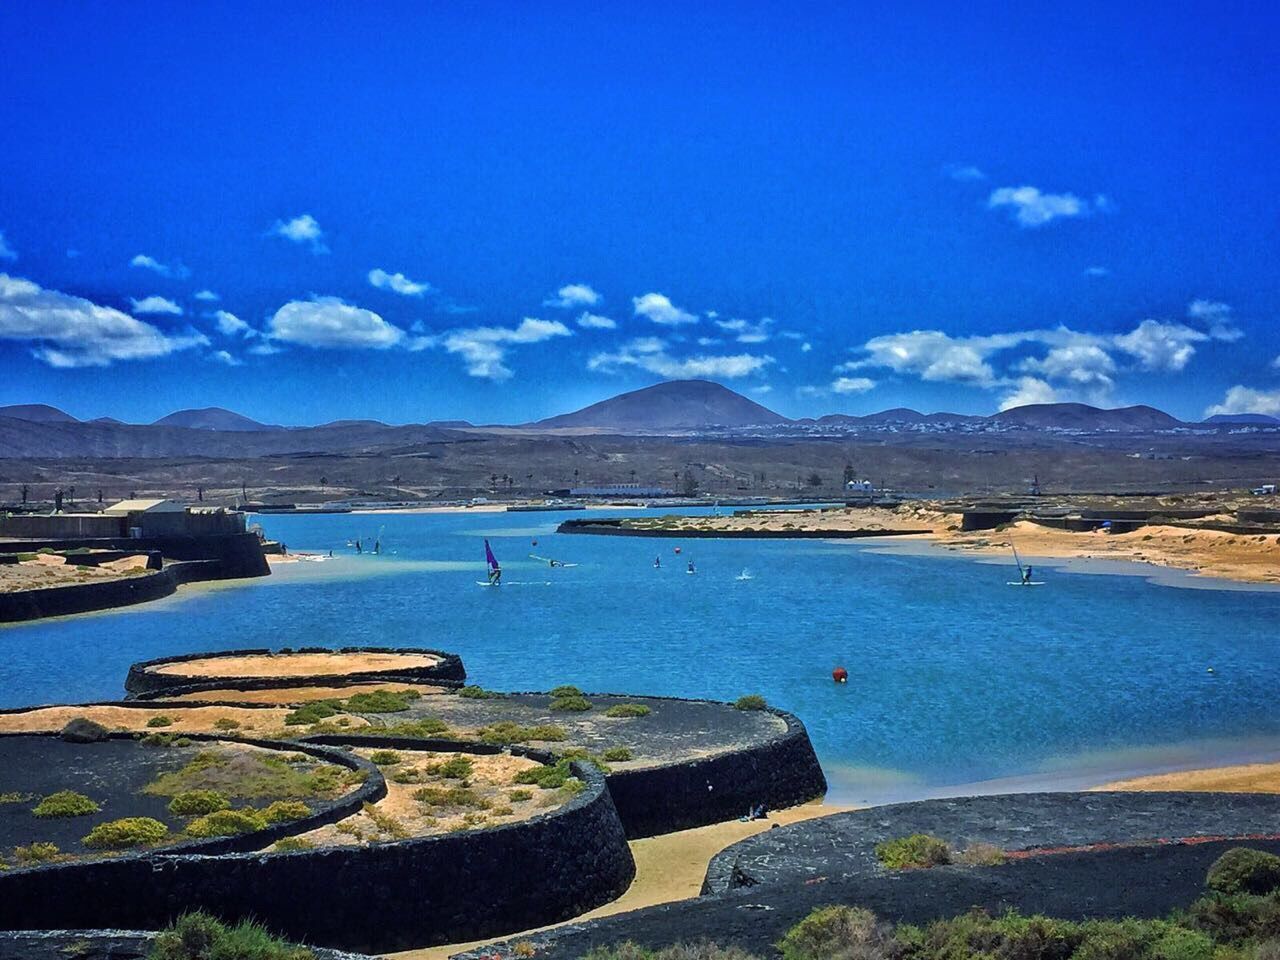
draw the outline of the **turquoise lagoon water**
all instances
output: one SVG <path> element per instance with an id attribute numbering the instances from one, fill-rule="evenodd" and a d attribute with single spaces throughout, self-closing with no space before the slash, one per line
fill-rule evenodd
<path id="1" fill-rule="evenodd" d="M 181 652 L 255 646 L 427 645 L 459 652 L 475 682 L 499 689 L 540 689 L 571 682 L 587 690 L 731 699 L 753 691 L 804 719 L 832 784 L 833 800 L 874 801 L 976 789 L 1086 783 L 1120 773 L 1280 753 L 1279 593 L 1181 589 L 1135 576 L 1100 576 L 1045 569 L 1046 586 L 1028 590 L 1006 587 L 1012 568 L 933 551 L 926 556 L 874 542 L 664 540 L 556 535 L 554 529 L 568 514 L 489 514 L 274 516 L 259 518 L 270 536 L 285 540 L 292 551 L 335 551 L 335 560 L 281 566 L 272 578 L 235 584 L 185 587 L 173 598 L 134 609 L 0 628 L 0 706 L 120 697 L 127 666 L 136 660 Z M 485 536 L 505 565 L 501 589 L 481 588 Z M 369 544 L 380 531 L 384 555 L 355 557 L 345 543 L 358 535 Z M 530 552 L 580 564 L 555 571 L 528 558 Z M 849 668 L 848 685 L 833 685 L 829 673 L 838 664 Z M 698 564 L 696 577 L 683 572 L 688 557 Z"/>

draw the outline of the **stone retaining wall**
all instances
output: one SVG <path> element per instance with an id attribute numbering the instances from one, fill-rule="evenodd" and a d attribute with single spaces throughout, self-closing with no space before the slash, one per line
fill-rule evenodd
<path id="1" fill-rule="evenodd" d="M 147 960 L 155 933 L 143 931 L 90 929 L 86 930 L 26 931 L 0 931 L 0 960 Z M 366 956 L 314 947 L 311 951 L 316 960 L 373 960 Z"/>
<path id="2" fill-rule="evenodd" d="M 928 528 L 880 530 L 876 529 L 838 529 L 826 530 L 816 529 L 774 530 L 770 529 L 746 530 L 636 528 L 623 525 L 624 521 L 607 519 L 572 519 L 561 522 L 556 532 L 563 534 L 583 534 L 680 539 L 855 539 L 925 534 L 932 532 Z"/>

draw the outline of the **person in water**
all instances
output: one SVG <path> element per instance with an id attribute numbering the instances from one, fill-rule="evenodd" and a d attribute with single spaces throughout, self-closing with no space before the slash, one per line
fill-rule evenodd
<path id="1" fill-rule="evenodd" d="M 1033 569 L 1031 566 L 1027 566 L 1023 571 L 1022 582 L 1025 585 L 1030 585 Z"/>
<path id="2" fill-rule="evenodd" d="M 357 554 L 361 554 L 363 551 L 361 542 L 358 538 L 355 542 L 355 549 Z"/>
<path id="3" fill-rule="evenodd" d="M 498 585 L 501 579 L 502 573 L 500 566 L 493 566 L 489 572 L 488 577 L 490 585 Z"/>
<path id="4" fill-rule="evenodd" d="M 654 568 L 661 568 L 661 563 L 660 556 L 656 557 L 653 564 Z"/>
<path id="5" fill-rule="evenodd" d="M 380 554 L 380 540 L 376 539 L 373 550 L 373 554 Z"/>
<path id="6" fill-rule="evenodd" d="M 687 573 L 695 573 L 695 567 L 694 562 L 690 559 L 687 565 Z"/>

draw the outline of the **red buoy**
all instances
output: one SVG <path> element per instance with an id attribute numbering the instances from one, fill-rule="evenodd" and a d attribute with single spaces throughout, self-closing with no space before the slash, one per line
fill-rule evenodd
<path id="1" fill-rule="evenodd" d="M 832 672 L 832 678 L 837 683 L 846 683 L 848 678 L 848 671 L 842 666 L 837 666 Z"/>

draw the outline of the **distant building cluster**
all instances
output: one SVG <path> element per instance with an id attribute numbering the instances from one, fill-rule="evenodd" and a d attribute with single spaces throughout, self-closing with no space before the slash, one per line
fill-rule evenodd
<path id="1" fill-rule="evenodd" d="M 569 495 L 577 497 L 610 497 L 615 496 L 638 497 L 668 497 L 673 495 L 672 491 L 666 488 L 654 486 L 645 486 L 638 483 L 618 483 L 598 486 L 574 487 L 568 490 Z"/>

